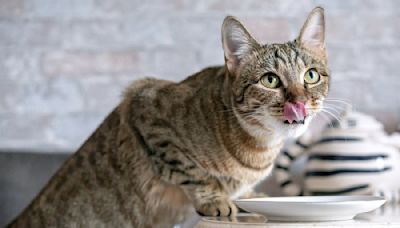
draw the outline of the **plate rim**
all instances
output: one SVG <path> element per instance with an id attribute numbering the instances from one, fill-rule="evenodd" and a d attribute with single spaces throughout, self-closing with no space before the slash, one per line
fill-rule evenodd
<path id="1" fill-rule="evenodd" d="M 371 196 L 355 195 L 353 196 L 286 196 L 270 197 L 254 198 L 242 199 L 238 199 L 234 200 L 234 202 L 245 203 L 268 203 L 291 204 L 335 204 L 339 203 L 342 204 L 360 202 L 364 203 L 369 202 L 376 202 L 381 201 L 386 202 L 386 198 L 379 196 Z M 310 199 L 315 198 L 332 198 L 336 197 L 345 198 L 349 198 L 344 200 L 326 201 L 279 201 L 279 199 L 302 198 L 308 198 Z M 264 200 L 259 200 L 261 199 L 266 199 Z M 276 200 L 271 200 L 271 199 L 275 199 Z M 353 198 L 355 199 L 350 199 Z"/>
<path id="2" fill-rule="evenodd" d="M 340 196 L 334 201 L 323 201 L 321 198 L 332 198 L 332 196 L 318 196 L 320 199 L 316 202 L 304 201 L 268 201 L 268 199 L 277 198 L 295 198 L 293 197 L 264 197 L 265 200 L 261 200 L 253 201 L 258 198 L 248 199 L 244 199 L 233 201 L 240 207 L 251 213 L 260 214 L 271 220 L 282 221 L 314 221 L 345 220 L 344 217 L 349 217 L 350 216 L 353 218 L 359 214 L 375 210 L 381 207 L 386 201 L 385 197 L 376 196 L 364 196 L 360 197 L 350 196 Z M 312 211 L 324 209 L 325 213 L 315 213 L 311 214 L 307 213 L 298 213 L 299 208 L 308 208 Z M 275 209 L 280 207 L 287 208 L 292 208 L 283 215 L 280 211 Z M 268 210 L 260 210 L 256 207 L 263 207 L 268 206 Z M 304 196 L 311 199 L 317 197 L 315 196 Z M 338 214 L 338 207 L 342 211 Z M 349 210 L 345 209 L 343 212 L 342 209 L 349 207 Z M 332 212 L 326 213 L 325 209 Z M 300 217 L 300 220 L 294 217 Z M 338 217 L 344 216 L 343 219 Z M 331 218 L 337 217 L 335 220 Z M 296 198 L 302 198 L 301 196 Z M 339 201 L 340 197 L 342 201 Z"/>

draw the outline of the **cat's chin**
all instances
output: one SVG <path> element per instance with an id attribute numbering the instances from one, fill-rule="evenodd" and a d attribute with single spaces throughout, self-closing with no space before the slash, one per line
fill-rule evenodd
<path id="1" fill-rule="evenodd" d="M 289 124 L 284 121 L 278 120 L 280 121 L 276 121 L 280 123 L 275 127 L 277 127 L 284 130 L 285 131 L 287 136 L 292 138 L 293 136 L 294 138 L 298 137 L 304 133 L 307 129 L 311 121 L 312 117 L 310 116 L 309 116 L 301 123 L 295 123 Z"/>
<path id="2" fill-rule="evenodd" d="M 264 126 L 262 129 L 257 126 L 251 125 L 244 120 L 239 118 L 240 125 L 251 135 L 257 138 L 271 137 L 271 135 L 279 136 L 277 138 L 284 138 L 288 137 L 289 138 L 298 137 L 304 133 L 307 129 L 310 123 L 313 116 L 308 116 L 304 121 L 304 123 L 294 123 L 290 124 L 286 123 L 281 119 L 278 119 L 269 115 L 267 115 L 262 118 L 258 119 Z"/>
<path id="3" fill-rule="evenodd" d="M 291 137 L 297 138 L 298 137 L 303 134 L 304 134 L 304 133 L 307 129 L 309 125 L 310 120 L 306 120 L 304 124 L 297 124 L 297 126 L 295 126 L 291 129 L 288 130 L 288 136 Z"/>

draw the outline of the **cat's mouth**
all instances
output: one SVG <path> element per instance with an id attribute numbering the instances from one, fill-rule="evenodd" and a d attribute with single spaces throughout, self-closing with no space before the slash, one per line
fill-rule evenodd
<path id="1" fill-rule="evenodd" d="M 284 120 L 283 122 L 284 124 L 293 125 L 301 124 L 305 124 L 305 119 L 301 120 L 295 120 L 291 122 L 287 121 L 289 120 Z"/>
<path id="2" fill-rule="evenodd" d="M 284 123 L 287 124 L 304 124 L 307 116 L 307 111 L 304 102 L 286 102 L 284 106 L 283 111 Z"/>

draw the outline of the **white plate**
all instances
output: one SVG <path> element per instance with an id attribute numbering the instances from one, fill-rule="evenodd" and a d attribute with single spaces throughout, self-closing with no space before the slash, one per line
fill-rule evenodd
<path id="1" fill-rule="evenodd" d="M 268 220 L 279 221 L 323 221 L 346 220 L 353 219 L 357 214 L 371 211 L 379 207 L 385 203 L 385 199 L 382 197 L 368 196 L 305 196 L 303 197 L 278 197 L 260 198 L 235 200 L 235 202 L 239 207 L 244 209 L 247 211 L 264 215 Z"/>

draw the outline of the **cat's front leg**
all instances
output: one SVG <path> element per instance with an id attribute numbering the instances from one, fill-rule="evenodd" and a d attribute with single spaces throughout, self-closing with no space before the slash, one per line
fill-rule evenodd
<path id="1" fill-rule="evenodd" d="M 210 180 L 206 181 L 199 181 L 201 182 L 192 181 L 189 183 L 181 185 L 184 190 L 191 199 L 196 210 L 199 215 L 206 216 L 235 216 L 237 213 L 237 207 L 232 201 L 229 196 L 224 190 L 217 180 Z"/>

